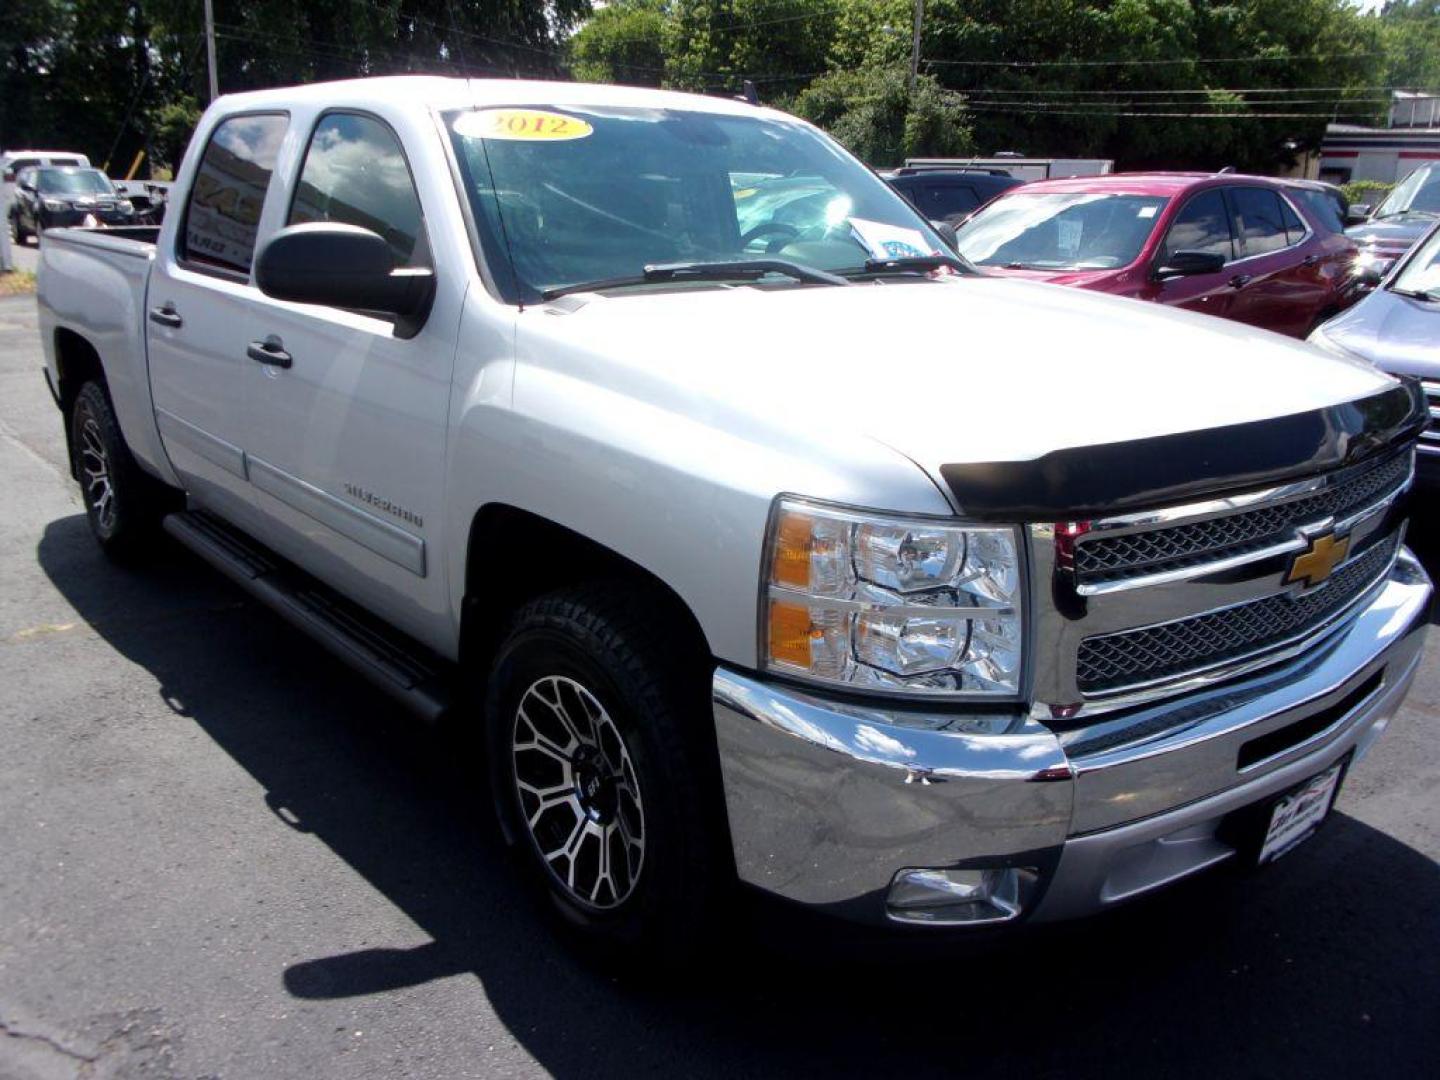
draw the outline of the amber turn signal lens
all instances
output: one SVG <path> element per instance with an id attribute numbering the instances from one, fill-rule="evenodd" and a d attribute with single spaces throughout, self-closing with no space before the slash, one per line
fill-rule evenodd
<path id="1" fill-rule="evenodd" d="M 808 670 L 812 664 L 811 641 L 822 636 L 821 630 L 813 625 L 808 607 L 791 603 L 771 600 L 769 612 L 769 632 L 768 637 L 770 658 L 772 662 L 781 662 Z"/>
<path id="2" fill-rule="evenodd" d="M 811 584 L 812 520 L 809 516 L 792 512 L 784 512 L 780 517 L 776 533 L 771 568 L 772 583 L 798 589 L 807 589 Z"/>

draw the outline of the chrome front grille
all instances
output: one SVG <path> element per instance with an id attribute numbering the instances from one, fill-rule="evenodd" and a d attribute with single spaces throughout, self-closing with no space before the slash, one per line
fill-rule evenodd
<path id="1" fill-rule="evenodd" d="M 1388 572 L 1400 542 L 1398 532 L 1380 540 L 1339 568 L 1325 584 L 1310 592 L 1295 595 L 1285 592 L 1184 619 L 1083 639 L 1077 655 L 1076 680 L 1081 693 L 1096 694 L 1169 680 L 1245 659 L 1312 634 L 1352 606 Z"/>
<path id="2" fill-rule="evenodd" d="M 1412 465 L 1409 449 L 1375 463 L 1368 463 L 1339 476 L 1312 493 L 1171 526 L 1116 534 L 1100 531 L 1080 537 L 1074 548 L 1076 582 L 1082 586 L 1109 583 L 1167 573 L 1265 549 L 1293 538 L 1297 527 L 1334 519 L 1343 519 L 1395 493 L 1409 481 Z M 1435 434 L 1440 448 L 1440 429 Z"/>

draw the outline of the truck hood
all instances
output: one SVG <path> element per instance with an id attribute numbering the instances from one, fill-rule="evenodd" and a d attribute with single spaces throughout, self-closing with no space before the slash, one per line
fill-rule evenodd
<path id="1" fill-rule="evenodd" d="M 607 390 L 797 453 L 807 444 L 820 453 L 837 438 L 874 440 L 913 460 L 938 481 L 942 464 L 1033 460 L 1052 451 L 1225 426 L 1323 408 L 1380 392 L 1396 382 L 1373 368 L 1243 324 L 1091 292 L 997 277 L 970 276 L 939 281 L 886 282 L 848 287 L 724 288 L 573 296 L 524 312 L 516 335 L 519 360 L 601 383 Z"/>

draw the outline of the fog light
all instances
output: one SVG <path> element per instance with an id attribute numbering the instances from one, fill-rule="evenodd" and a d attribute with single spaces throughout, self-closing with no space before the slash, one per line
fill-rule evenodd
<path id="1" fill-rule="evenodd" d="M 887 896 L 887 914 L 892 920 L 940 925 L 971 925 L 1009 921 L 1019 915 L 1037 876 L 1033 869 L 1007 868 L 932 869 L 907 869 L 896 873 Z"/>

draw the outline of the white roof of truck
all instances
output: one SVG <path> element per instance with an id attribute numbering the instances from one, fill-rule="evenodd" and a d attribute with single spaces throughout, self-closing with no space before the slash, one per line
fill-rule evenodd
<path id="1" fill-rule="evenodd" d="M 284 87 L 224 96 L 218 101 L 227 109 L 282 106 L 287 103 L 322 104 L 328 106 L 372 106 L 378 102 L 409 104 L 421 108 L 460 108 L 493 105 L 599 105 L 686 110 L 738 115 L 782 114 L 738 100 L 647 88 L 564 81 L 447 78 L 431 76 L 390 76 Z"/>

